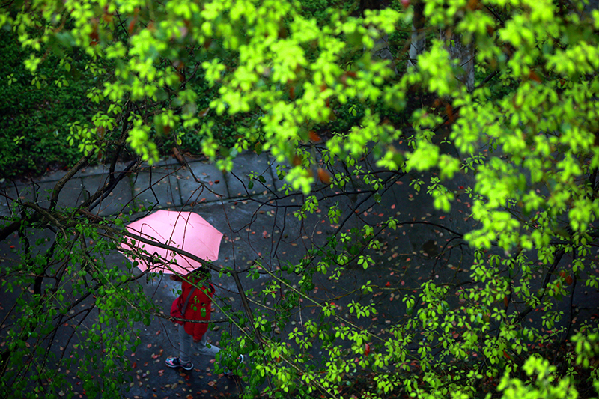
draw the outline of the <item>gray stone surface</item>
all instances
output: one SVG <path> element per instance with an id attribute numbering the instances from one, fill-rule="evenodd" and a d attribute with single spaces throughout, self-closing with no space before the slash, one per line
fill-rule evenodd
<path id="1" fill-rule="evenodd" d="M 76 177 L 83 177 L 97 175 L 107 175 L 110 171 L 110 165 L 100 164 L 102 165 L 98 165 L 88 166 L 84 168 L 77 172 Z M 129 163 L 130 162 L 117 162 L 115 165 L 115 172 L 120 172 L 124 170 Z"/>
<path id="2" fill-rule="evenodd" d="M 0 189 L 1 204 L 0 211 L 0 216 L 8 216 L 10 213 L 10 199 L 14 199 L 19 198 L 28 202 L 33 202 L 43 207 L 49 205 L 52 192 L 57 182 L 55 181 L 38 181 L 23 185 L 16 185 L 12 186 L 6 185 Z M 59 194 L 57 205 L 59 207 L 72 207 L 81 204 L 85 199 L 83 192 L 83 185 L 81 179 L 75 178 L 68 181 L 62 189 Z"/>
<path id="3" fill-rule="evenodd" d="M 243 197 L 251 195 L 264 194 L 276 190 L 274 183 L 270 164 L 271 158 L 266 154 L 259 156 L 257 154 L 248 152 L 237 156 L 234 161 L 233 172 L 227 174 L 226 178 L 229 194 L 231 198 L 239 197 Z M 258 180 L 254 180 L 253 188 L 249 188 L 248 177 L 252 173 L 256 174 L 264 178 L 264 184 Z"/>
<path id="4" fill-rule="evenodd" d="M 223 173 L 217 169 L 215 165 L 198 162 L 189 163 L 189 168 L 181 168 L 177 171 L 176 176 L 183 205 L 191 205 L 203 202 L 221 201 L 221 200 L 229 197 L 228 191 Z"/>
<path id="5" fill-rule="evenodd" d="M 67 171 L 60 170 L 58 171 L 52 171 L 45 174 L 38 179 L 38 181 L 48 181 L 52 182 L 60 180 L 67 172 Z M 20 182 L 20 184 L 26 185 L 28 183 L 24 182 Z"/>
<path id="6" fill-rule="evenodd" d="M 289 171 L 291 167 L 290 163 L 283 162 L 279 162 L 273 157 L 271 157 L 270 164 L 271 173 L 273 177 L 273 181 L 276 191 L 280 191 L 284 186 L 288 182 L 284 179 L 279 179 L 278 170 L 283 171 Z"/>
<path id="7" fill-rule="evenodd" d="M 144 169 L 132 178 L 133 195 L 136 207 L 146 206 L 147 207 L 153 205 L 160 208 L 179 206 L 182 204 L 179 189 L 177 182 L 176 171 L 173 167 L 164 167 L 152 166 Z"/>
<path id="8" fill-rule="evenodd" d="M 131 191 L 131 187 L 130 178 L 127 176 L 121 180 L 111 192 L 104 198 L 100 202 L 92 211 L 97 214 L 104 216 L 116 214 L 133 209 L 134 209 L 133 199 Z M 108 183 L 108 175 L 104 174 L 105 175 L 95 175 L 86 177 L 82 179 L 85 190 L 87 190 L 86 195 L 92 195 L 98 190 Z"/>
<path id="9" fill-rule="evenodd" d="M 333 195 L 319 202 L 319 209 L 300 221 L 293 215 L 301 203 L 301 195 L 291 195 L 276 203 L 273 196 L 263 196 L 264 190 L 273 189 L 281 181 L 273 179 L 275 163 L 267 155 L 242 154 L 234 166 L 235 174 L 246 182 L 249 171 L 264 172 L 266 187 L 257 182 L 251 198 L 247 198 L 243 185 L 231 175 L 225 176 L 212 165 L 198 162 L 190 162 L 190 170 L 170 161 L 161 166 L 146 167 L 120 184 L 97 210 L 105 214 L 122 212 L 122 206 L 132 200 L 135 207 L 142 204 L 171 209 L 183 209 L 197 212 L 225 235 L 216 265 L 243 270 L 259 261 L 270 272 L 276 272 L 288 262 L 294 263 L 300 260 L 313 245 L 318 246 L 337 232 L 344 233 L 353 228 L 360 229 L 367 223 L 380 226 L 390 216 L 397 216 L 399 227 L 379 232 L 380 249 L 372 252 L 374 264 L 365 271 L 354 259 L 342 271 L 339 282 L 317 275 L 312 298 L 320 302 L 336 301 L 340 311 L 347 309 L 349 301 L 364 282 L 369 281 L 380 287 L 402 285 L 409 287 L 419 286 L 424 279 L 449 282 L 467 279 L 467 270 L 458 271 L 453 265 L 471 265 L 473 252 L 459 241 L 451 241 L 455 248 L 445 253 L 447 267 L 437 268 L 435 257 L 452 236 L 446 228 L 461 232 L 471 231 L 475 224 L 467 215 L 472 202 L 462 187 L 475 184 L 471 175 L 458 174 L 449 185 L 458 197 L 449 214 L 434 209 L 432 198 L 426 194 L 426 185 L 435 172 L 406 174 L 382 195 L 381 202 L 376 205 L 370 193 L 364 191 L 348 197 Z M 133 381 L 123 398 L 186 397 L 189 393 L 208 392 L 194 397 L 209 397 L 239 390 L 232 380 L 215 374 L 211 357 L 194 353 L 194 371 L 182 374 L 163 365 L 167 356 L 177 355 L 178 338 L 172 325 L 161 318 L 153 316 L 149 327 L 140 323 L 136 331 L 142 342 L 134 352 L 126 352 L 126 358 L 137 365 L 129 374 Z M 178 285 L 163 276 L 154 279 L 146 278 L 138 280 L 145 292 L 162 311 L 168 313 Z M 106 181 L 105 173 L 77 178 L 67 184 L 60 197 L 59 206 L 80 203 L 84 198 L 82 188 L 92 192 Z M 387 322 L 401 319 L 406 311 L 400 295 L 389 290 L 379 296 L 381 314 L 372 331 L 389 327 Z M 239 291 L 232 277 L 212 275 L 217 289 L 215 303 L 216 309 L 229 302 L 235 311 L 240 309 Z M 19 240 L 16 233 L 0 243 L 0 266 L 18 265 Z M 53 187 L 53 182 L 42 180 L 38 186 L 23 186 L 13 187 L 5 186 L 0 192 L 12 199 L 17 195 L 33 201 L 33 190 L 47 191 Z M 107 257 L 108 265 L 116 265 L 126 273 L 140 274 L 121 253 L 114 249 Z M 263 272 L 257 280 L 242 278 L 243 291 L 251 290 L 260 291 L 272 278 Z M 587 296 L 587 290 L 579 287 L 573 303 L 578 306 L 597 302 L 595 291 Z M 336 202 L 343 213 L 338 222 L 330 222 L 327 211 Z M 70 337 L 70 327 L 60 327 L 57 336 L 61 346 Z M 314 317 L 310 307 L 304 307 L 294 323 Z M 219 330 L 208 333 L 216 345 L 227 324 L 218 324 Z M 409 185 L 413 178 L 421 178 L 426 184 L 417 192 Z M 215 193 L 197 191 L 201 187 L 191 175 L 191 171 Z M 1 197 L 0 215 L 8 215 L 7 197 Z M 82 325 L 88 329 L 97 316 L 93 313 Z M 290 273 L 285 275 L 294 285 L 301 276 Z M 225 318 L 221 311 L 213 313 L 213 320 L 217 322 Z M 2 292 L 3 304 L 13 302 L 14 298 Z M 49 244 L 54 236 L 47 230 L 42 233 Z M 359 325 L 360 321 L 344 313 L 344 317 Z M 291 323 L 280 330 L 282 334 L 295 326 Z M 41 194 L 37 201 L 43 205 L 48 203 Z M 76 396 L 81 392 L 81 386 L 73 385 Z M 68 345 L 80 344 L 75 337 Z M 6 310 L 0 307 L 0 319 Z M 338 266 L 332 261 L 330 271 Z M 330 188 L 321 192 L 330 195 Z M 361 204 L 356 213 L 354 206 Z M 318 357 L 318 347 L 313 354 Z"/>

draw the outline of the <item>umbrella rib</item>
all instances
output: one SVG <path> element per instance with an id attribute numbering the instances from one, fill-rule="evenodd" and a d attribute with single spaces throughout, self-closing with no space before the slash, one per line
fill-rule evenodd
<path id="1" fill-rule="evenodd" d="M 184 250 L 155 241 L 150 240 L 128 231 L 123 234 L 124 235 L 144 243 L 161 248 L 169 250 L 178 254 L 189 258 L 203 264 L 204 262 L 209 263 L 213 263 L 209 260 L 205 260 L 191 253 Z M 217 271 L 217 268 L 212 267 L 213 270 Z"/>
<path id="2" fill-rule="evenodd" d="M 145 250 L 136 248 L 137 250 L 121 248 L 124 253 L 130 253 L 136 256 L 139 256 L 140 259 L 147 263 L 152 263 L 155 268 L 160 268 L 171 271 L 171 272 L 175 273 L 175 270 L 173 270 L 170 263 L 164 261 L 160 255 L 155 252 L 151 254 Z M 141 250 L 141 254 L 137 253 Z"/>
<path id="3" fill-rule="evenodd" d="M 181 248 L 183 248 L 185 243 L 185 239 L 187 231 L 187 226 L 189 225 L 189 221 L 191 214 L 192 213 L 188 212 L 179 211 L 175 220 L 172 230 L 170 234 L 170 238 L 169 240 L 174 243 L 173 237 L 175 234 L 176 229 L 179 222 L 179 218 L 181 218 L 185 220 L 185 224 L 183 228 L 183 235 L 182 239 Z M 183 213 L 187 213 L 187 219 L 184 219 Z"/>
<path id="4" fill-rule="evenodd" d="M 174 265 L 176 269 L 188 271 L 200 267 L 206 262 L 215 261 L 218 257 L 218 247 L 223 234 L 208 222 L 196 213 L 189 212 L 161 210 L 126 227 L 126 236 L 130 239 L 135 239 L 156 249 L 154 257 L 158 256 Z M 152 262 L 145 260 L 140 268 L 152 268 Z M 142 246 L 137 244 L 127 244 L 131 249 Z M 152 248 L 147 248 L 151 258 Z"/>

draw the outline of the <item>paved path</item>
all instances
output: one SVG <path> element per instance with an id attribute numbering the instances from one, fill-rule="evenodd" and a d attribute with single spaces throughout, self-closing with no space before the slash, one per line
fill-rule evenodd
<path id="1" fill-rule="evenodd" d="M 232 173 L 223 173 L 213 165 L 193 160 L 185 169 L 174 159 L 160 161 L 157 165 L 144 167 L 139 173 L 128 175 L 93 211 L 103 216 L 118 214 L 126 210 L 138 211 L 140 207 L 152 205 L 161 208 L 189 209 L 197 212 L 225 234 L 217 264 L 241 269 L 258 260 L 274 271 L 289 262 L 296 263 L 312 245 L 320 245 L 340 229 L 360 228 L 367 222 L 377 224 L 392 215 L 415 221 L 419 214 L 435 215 L 430 199 L 423 200 L 419 193 L 410 188 L 408 177 L 393 184 L 384 194 L 378 206 L 369 194 L 361 194 L 362 184 L 358 178 L 346 188 L 354 194 L 342 197 L 321 184 L 314 187 L 321 200 L 319 210 L 301 222 L 293 215 L 303 200 L 301 194 L 296 193 L 274 200 L 276 192 L 284 186 L 276 177 L 275 161 L 268 155 L 247 153 L 237 156 Z M 135 353 L 128 353 L 129 363 L 135 365 L 132 373 L 133 381 L 126 398 L 185 397 L 191 392 L 196 397 L 210 397 L 237 391 L 238 382 L 223 376 L 213 375 L 213 364 L 208 356 L 195 356 L 195 371 L 179 373 L 163 366 L 165 358 L 176 353 L 177 338 L 173 326 L 159 318 L 154 318 L 149 326 L 140 325 L 138 331 L 142 343 Z M 325 279 L 318 279 L 313 298 L 328 302 L 365 281 L 380 282 L 381 286 L 400 277 L 408 284 L 422 278 L 421 273 L 410 276 L 404 264 L 408 258 L 414 265 L 422 244 L 435 239 L 436 233 L 420 225 L 412 225 L 411 233 L 393 237 L 388 233 L 380 239 L 385 243 L 377 260 L 380 264 L 369 272 L 351 265 L 345 282 L 332 283 Z M 102 166 L 86 168 L 69 181 L 59 196 L 58 206 L 76 206 L 107 181 L 108 170 Z M 8 198 L 18 197 L 47 204 L 47 193 L 65 173 L 51 173 L 33 182 L 2 187 Z M 176 294 L 177 285 L 166 278 L 143 281 L 145 292 L 167 312 Z M 219 306 L 228 303 L 238 308 L 240 302 L 237 288 L 231 278 L 215 279 Z M 400 317 L 403 311 L 396 300 L 391 309 L 381 317 L 379 328 L 389 327 L 387 323 Z M 16 236 L 1 245 L 0 250 L 8 261 L 20 245 Z M 339 222 L 330 223 L 326 211 L 336 203 L 343 214 Z M 244 279 L 244 288 L 259 290 L 268 279 L 263 275 L 259 280 Z M 128 262 L 117 250 L 107 257 L 107 263 L 124 265 Z M 257 182 L 250 190 L 248 175 L 253 172 L 261 173 L 265 181 Z M 0 215 L 10 215 L 10 203 L 5 197 L 0 208 Z M 219 344 L 220 331 L 209 333 L 213 343 Z M 347 309 L 346 299 L 335 299 L 341 309 Z M 298 321 L 309 319 L 312 314 L 305 310 Z M 388 271 L 395 268 L 403 271 L 392 278 Z M 213 320 L 224 319 L 221 312 L 213 314 Z M 66 338 L 69 332 L 66 326 L 61 337 Z M 349 212 L 356 207 L 360 210 L 356 215 Z M 117 170 L 122 171 L 127 165 L 119 164 Z M 74 384 L 80 381 L 73 377 Z"/>
<path id="2" fill-rule="evenodd" d="M 252 195 L 264 195 L 270 190 L 278 190 L 282 185 L 281 181 L 273 178 L 275 161 L 265 152 L 260 156 L 249 153 L 240 155 L 234 162 L 234 174 L 224 173 L 211 164 L 199 161 L 189 161 L 189 168 L 183 166 L 175 159 L 165 159 L 152 166 L 142 167 L 140 172 L 129 175 L 119 183 L 108 197 L 102 201 L 94 211 L 102 216 L 117 214 L 123 212 L 125 204 L 128 209 L 136 210 L 143 206 L 153 205 L 158 208 L 168 208 L 194 205 L 198 203 L 222 202 Z M 10 216 L 10 198 L 35 199 L 42 205 L 49 203 L 47 198 L 58 180 L 64 176 L 66 172 L 53 172 L 31 181 L 5 182 L 0 189 L 6 196 L 0 197 L 0 216 Z M 77 206 L 108 181 L 108 168 L 103 165 L 85 168 L 67 183 L 59 195 L 58 207 Z M 257 182 L 251 190 L 247 186 L 247 176 L 253 171 L 260 172 L 265 179 L 265 184 Z M 115 172 L 120 172 L 126 169 L 126 164 L 118 163 Z M 198 184 L 195 178 L 205 185 Z"/>
<path id="3" fill-rule="evenodd" d="M 379 237 L 382 248 L 372 253 L 376 264 L 365 270 L 352 263 L 344 268 L 341 279 L 337 282 L 317 277 L 312 299 L 323 302 L 336 301 L 340 314 L 351 319 L 346 312 L 350 293 L 367 280 L 381 287 L 418 287 L 423 280 L 466 279 L 469 271 L 458 272 L 458 266 L 470 264 L 471 250 L 466 246 L 456 246 L 441 268 L 433 258 L 451 237 L 445 228 L 465 232 L 472 228 L 472 220 L 467 217 L 470 204 L 466 195 L 460 195 L 450 214 L 435 210 L 424 186 L 419 192 L 410 187 L 410 180 L 422 176 L 413 174 L 403 176 L 384 191 L 378 205 L 370 195 L 361 191 L 365 186 L 356 178 L 347 189 L 352 195 L 341 195 L 322 185 L 313 187 L 319 199 L 319 210 L 300 222 L 294 215 L 304 197 L 298 192 L 276 198 L 275 194 L 284 184 L 276 178 L 275 162 L 270 156 L 247 153 L 236 158 L 233 173 L 223 173 L 213 165 L 198 161 L 191 161 L 185 169 L 174 159 L 162 161 L 135 174 L 128 175 L 93 211 L 104 216 L 122 213 L 124 208 L 136 212 L 143 206 L 154 205 L 159 208 L 177 208 L 198 212 L 225 235 L 216 264 L 241 269 L 258 261 L 274 272 L 287 263 L 296 264 L 313 245 L 322 245 L 332 234 L 362 227 L 366 222 L 374 226 L 395 215 L 401 224 L 400 229 L 382 232 Z M 128 398 L 216 397 L 238 391 L 239 382 L 213 373 L 212 357 L 197 354 L 194 358 L 195 369 L 191 372 L 179 373 L 164 366 L 165 357 L 176 354 L 177 339 L 174 327 L 160 318 L 153 318 L 149 326 L 139 325 L 136 332 L 142 343 L 135 352 L 126 353 L 127 359 L 134 367 L 130 374 L 133 379 L 129 392 L 122 394 Z M 59 197 L 59 206 L 74 206 L 82 202 L 107 180 L 107 170 L 101 166 L 83 169 L 67 185 Z M 5 198 L 22 198 L 47 203 L 46 194 L 64 173 L 50 174 L 32 182 L 0 187 L 0 192 L 5 193 L 0 206 L 0 216 L 10 216 L 10 202 Z M 394 292 L 383 288 L 377 297 L 357 297 L 353 294 L 352 299 L 374 301 L 381 314 L 369 327 L 373 331 L 381 331 L 402 320 L 406 312 L 399 291 Z M 178 284 L 166 279 L 143 279 L 145 293 L 167 313 L 176 295 Z M 231 277 L 215 278 L 219 306 L 230 304 L 239 310 L 239 294 Z M 16 235 L 0 243 L 0 268 L 18 262 L 16 254 L 20 244 Z M 259 280 L 243 279 L 244 290 L 261 290 L 269 278 L 264 274 Z M 117 251 L 112 251 L 106 260 L 107 264 L 125 268 L 128 261 Z M 456 190 L 472 183 L 470 176 L 459 176 L 448 185 Z M 338 223 L 329 221 L 327 211 L 336 204 L 343 213 Z M 222 329 L 237 333 L 226 324 L 219 324 L 220 329 L 209 333 L 212 342 L 218 345 Z M 259 172 L 264 178 L 264 184 L 257 182 L 249 189 L 248 176 L 252 172 Z M 63 326 L 57 340 L 58 347 L 70 335 L 72 326 Z M 295 323 L 314 317 L 314 309 L 303 308 Z M 67 377 L 73 379 L 75 397 L 84 396 L 74 372 Z M 215 312 L 212 320 L 224 320 L 222 312 Z M 582 293 L 575 301 L 582 302 L 589 300 Z M 3 302 L 15 298 L 3 292 Z M 8 309 L 0 309 L 0 319 Z M 117 169 L 125 170 L 124 163 Z M 316 347 L 314 356 L 320 355 Z"/>

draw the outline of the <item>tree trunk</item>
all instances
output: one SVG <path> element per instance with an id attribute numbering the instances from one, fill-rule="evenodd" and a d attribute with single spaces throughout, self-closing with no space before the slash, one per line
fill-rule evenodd
<path id="1" fill-rule="evenodd" d="M 459 71 L 456 77 L 461 83 L 465 84 L 470 93 L 474 88 L 475 80 L 474 73 L 475 50 L 472 43 L 468 44 L 463 43 L 461 35 L 454 34 L 449 30 L 441 30 L 440 35 L 441 40 L 445 42 L 445 46 L 449 53 L 452 60 L 456 59 L 459 60 Z"/>
<path id="2" fill-rule="evenodd" d="M 416 65 L 418 56 L 425 51 L 425 33 L 424 28 L 425 24 L 424 7 L 425 5 L 423 0 L 418 0 L 413 3 L 414 14 L 412 34 L 409 52 L 408 68 Z"/>

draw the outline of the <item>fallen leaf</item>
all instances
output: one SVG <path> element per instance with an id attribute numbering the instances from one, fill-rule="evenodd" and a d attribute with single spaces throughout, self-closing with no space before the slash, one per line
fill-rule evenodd
<path id="1" fill-rule="evenodd" d="M 330 175 L 328 172 L 321 168 L 318 168 L 317 173 L 318 177 L 320 181 L 326 184 L 329 184 L 331 179 L 330 180 Z"/>
<path id="2" fill-rule="evenodd" d="M 321 140 L 320 136 L 315 132 L 311 130 L 310 132 L 309 130 L 309 137 L 311 141 L 316 142 L 320 142 Z"/>

